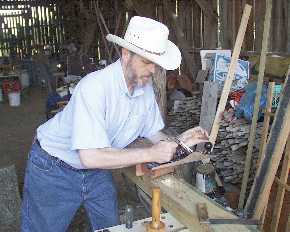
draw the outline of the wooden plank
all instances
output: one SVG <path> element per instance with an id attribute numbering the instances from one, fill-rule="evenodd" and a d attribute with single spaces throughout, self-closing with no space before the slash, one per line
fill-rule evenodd
<path id="1" fill-rule="evenodd" d="M 244 50 L 251 51 L 255 50 L 254 49 L 254 43 L 253 45 L 254 39 L 254 15 L 253 13 L 250 17 L 247 28 L 245 36 L 244 47 L 243 45 Z M 245 0 L 246 4 L 253 5 L 254 5 L 254 0 Z"/>
<path id="2" fill-rule="evenodd" d="M 130 168 L 126 168 L 128 169 L 123 169 L 123 173 L 132 181 L 145 192 L 150 195 L 152 187 L 156 186 L 160 187 L 161 193 L 161 205 L 172 215 L 181 223 L 185 225 L 190 231 L 200 232 L 204 232 L 203 228 L 199 221 L 197 212 L 196 207 L 198 203 L 206 203 L 207 208 L 208 212 L 210 218 L 237 218 L 237 217 L 217 204 L 211 199 L 206 196 L 192 186 L 188 184 L 182 179 L 180 179 L 172 175 L 168 175 L 155 179 L 151 179 L 145 176 L 141 177 L 136 177 L 134 169 Z M 243 232 L 244 231 L 257 231 L 256 226 L 234 225 L 213 225 L 209 226 L 216 232 L 235 231 Z"/>
<path id="3" fill-rule="evenodd" d="M 229 15 L 229 9 L 228 11 L 229 5 L 230 5 L 228 0 L 224 0 L 219 2 L 219 6 L 221 22 L 219 23 L 221 23 L 220 28 L 221 26 L 220 38 L 221 36 L 221 46 L 224 50 L 225 49 L 231 48 L 231 42 L 230 35 L 231 35 L 229 27 L 229 23 L 228 21 L 231 17 L 231 15 Z"/>
<path id="4" fill-rule="evenodd" d="M 284 20 L 282 12 L 283 8 L 283 1 L 279 0 L 281 1 L 273 1 L 273 7 L 272 13 L 273 11 L 272 24 L 272 31 L 270 35 L 271 41 L 271 50 L 274 51 L 281 51 L 285 49 L 284 45 L 286 36 L 285 29 Z M 280 36 L 275 36 L 278 35 Z"/>
<path id="5" fill-rule="evenodd" d="M 190 54 L 189 53 L 187 48 L 189 47 L 187 42 L 184 37 L 184 34 L 181 29 L 182 28 L 179 21 L 174 12 L 172 12 L 171 8 L 168 2 L 169 1 L 163 0 L 164 9 L 167 14 L 167 18 L 170 20 L 173 31 L 177 39 L 177 43 L 179 44 L 179 47 L 183 56 L 183 66 L 184 64 L 188 75 L 193 77 L 194 78 L 195 78 L 198 70 L 198 65 L 197 67 L 195 57 Z"/>
<path id="6" fill-rule="evenodd" d="M 287 51 L 290 52 L 290 4 L 288 0 L 287 3 Z"/>
<path id="7" fill-rule="evenodd" d="M 202 103 L 200 117 L 200 121 L 199 126 L 200 126 L 205 129 L 208 133 L 210 133 L 215 116 L 216 108 L 217 104 L 218 90 L 218 83 L 214 82 L 205 81 L 204 83 L 203 90 Z"/>
<path id="8" fill-rule="evenodd" d="M 209 224 L 207 224 L 208 219 L 209 219 L 206 203 L 198 203 L 196 207 L 198 217 L 199 221 L 203 223 L 202 225 L 203 229 L 204 232 L 210 232 L 212 231 Z"/>
<path id="9" fill-rule="evenodd" d="M 219 104 L 217 110 L 215 118 L 210 135 L 209 140 L 212 144 L 215 144 L 219 128 L 219 124 L 221 119 L 221 115 L 225 108 L 227 100 L 233 80 L 235 72 L 237 65 L 238 59 L 243 41 L 247 25 L 251 10 L 251 6 L 250 5 L 246 5 L 244 9 L 243 15 L 242 17 L 240 26 L 235 45 L 233 52 L 231 61 L 227 75 L 224 85 Z"/>
<path id="10" fill-rule="evenodd" d="M 245 213 L 251 215 L 256 219 L 258 219 L 261 217 L 263 210 L 267 204 L 271 187 L 273 183 L 284 149 L 288 136 L 290 132 L 290 125 L 289 121 L 290 113 L 290 79 L 288 78 L 283 90 L 280 100 L 278 108 L 276 112 L 275 118 L 272 125 L 269 137 L 266 148 L 265 157 L 258 170 L 251 190 L 250 195 L 247 201 L 245 209 Z"/>
<path id="11" fill-rule="evenodd" d="M 288 219 L 285 232 L 289 232 L 290 230 L 290 213 L 288 216 Z"/>
<path id="12" fill-rule="evenodd" d="M 262 20 L 264 19 L 266 4 L 265 5 L 266 0 L 256 0 L 255 3 L 254 16 L 255 14 L 255 40 L 254 45 L 255 51 L 261 51 L 262 44 L 263 26 Z"/>
<path id="13" fill-rule="evenodd" d="M 102 24 L 100 19 L 101 17 L 101 10 L 100 12 L 98 5 L 97 7 L 95 0 L 94 2 L 94 6 L 97 22 L 101 33 L 101 37 L 104 45 L 105 46 L 106 54 L 107 54 L 109 63 L 112 63 L 112 59 L 110 51 L 109 52 L 108 42 L 105 38 L 106 34 L 104 33 Z"/>
<path id="14" fill-rule="evenodd" d="M 151 216 L 150 218 L 147 218 L 136 221 L 133 222 L 133 227 L 131 228 L 126 228 L 126 224 L 123 224 L 107 228 L 106 229 L 96 230 L 93 232 L 106 232 L 104 231 L 111 232 L 149 232 L 147 231 L 146 230 L 146 225 L 152 220 Z M 171 215 L 168 213 L 162 213 L 161 216 L 162 221 L 165 225 L 165 231 L 176 232 L 190 232 L 187 228 L 178 221 Z"/>
<path id="15" fill-rule="evenodd" d="M 204 39 L 203 48 L 210 49 L 214 49 L 218 47 L 218 37 L 217 39 L 218 33 L 218 22 L 217 17 L 213 17 L 210 15 L 214 14 L 215 15 L 216 14 L 214 9 L 218 8 L 217 7 L 217 1 L 215 0 L 199 1 L 195 0 L 200 3 L 203 2 L 207 5 L 206 9 L 202 8 L 204 14 L 203 17 L 204 24 L 203 26 L 204 28 L 203 41 Z M 209 12 L 210 10 L 211 14 L 207 13 L 208 10 Z"/>
<path id="16" fill-rule="evenodd" d="M 191 1 L 192 5 L 191 7 L 192 7 L 191 11 L 192 11 L 191 17 L 192 25 L 192 35 L 193 33 L 192 40 L 193 44 L 192 47 L 194 48 L 198 48 L 202 47 L 201 38 L 202 38 L 201 33 L 201 15 L 201 11 L 199 7 L 195 1 Z"/>
<path id="17" fill-rule="evenodd" d="M 105 21 L 103 15 L 95 1 L 95 0 L 94 1 L 94 5 L 97 12 L 98 17 L 99 16 L 102 23 L 104 27 L 107 34 L 109 34 L 110 33 Z M 118 48 L 114 42 L 113 45 L 115 49 L 115 50 L 119 57 L 121 57 L 121 54 Z"/>
<path id="18" fill-rule="evenodd" d="M 272 103 L 274 86 L 275 86 L 275 82 L 270 82 L 268 86 L 267 99 L 266 112 L 265 112 L 263 125 L 262 132 L 261 142 L 260 142 L 258 159 L 257 166 L 259 166 L 260 162 L 264 159 L 264 155 L 268 136 L 269 129 L 271 116 Z"/>
<path id="19" fill-rule="evenodd" d="M 208 2 L 203 0 L 195 0 L 198 4 L 202 10 L 203 12 L 210 20 L 215 21 L 217 22 L 218 16 L 216 12 L 215 13 L 215 9 L 216 9 L 214 5 L 208 4 Z"/>
<path id="20" fill-rule="evenodd" d="M 255 99 L 253 116 L 250 131 L 249 142 L 248 144 L 244 170 L 242 183 L 240 195 L 239 200 L 238 208 L 241 209 L 244 207 L 246 192 L 249 176 L 251 165 L 253 149 L 255 141 L 256 132 L 258 117 L 260 106 L 260 102 L 263 84 L 263 79 L 265 70 L 266 58 L 266 54 L 268 47 L 270 28 L 271 18 L 272 0 L 267 0 L 266 5 L 266 11 L 264 25 L 263 39 L 262 48 L 260 59 L 259 71 Z"/>
<path id="21" fill-rule="evenodd" d="M 277 231 L 280 217 L 281 212 L 282 208 L 285 191 L 285 189 L 283 186 L 279 185 L 278 185 L 277 189 L 276 200 L 273 213 L 272 216 L 271 228 L 270 231 L 275 232 Z M 288 141 L 285 150 L 285 154 L 282 166 L 282 170 L 280 176 L 280 181 L 284 184 L 286 185 L 288 180 L 290 165 L 290 136 L 288 136 Z"/>
<path id="22" fill-rule="evenodd" d="M 277 177 L 275 177 L 274 182 L 277 183 L 277 184 L 282 186 L 285 190 L 290 192 L 290 185 L 285 184 Z"/>

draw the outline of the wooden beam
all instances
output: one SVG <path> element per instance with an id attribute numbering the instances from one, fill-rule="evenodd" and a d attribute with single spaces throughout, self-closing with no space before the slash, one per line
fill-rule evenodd
<path id="1" fill-rule="evenodd" d="M 203 87 L 202 105 L 201 106 L 200 121 L 199 126 L 200 126 L 205 129 L 208 133 L 210 133 L 215 116 L 216 112 L 217 101 L 218 95 L 218 83 L 214 82 L 205 81 Z"/>
<path id="2" fill-rule="evenodd" d="M 220 20 L 220 25 L 221 31 L 220 35 L 221 41 L 221 47 L 224 49 L 231 49 L 232 47 L 231 35 L 230 24 L 229 22 L 231 18 L 231 16 L 229 13 L 229 8 L 232 3 L 232 1 L 221 1 L 219 2 Z"/>
<path id="3" fill-rule="evenodd" d="M 285 232 L 289 232 L 290 230 L 290 213 L 288 216 L 288 219 Z"/>
<path id="4" fill-rule="evenodd" d="M 268 86 L 267 95 L 267 103 L 264 116 L 264 120 L 263 124 L 262 135 L 259 148 L 259 152 L 257 166 L 258 167 L 260 163 L 264 158 L 264 155 L 267 141 L 269 129 L 270 121 L 271 117 L 271 113 L 273 96 L 273 92 L 275 84 L 274 82 L 270 82 Z"/>
<path id="5" fill-rule="evenodd" d="M 96 13 L 100 18 L 103 25 L 107 34 L 109 34 L 110 33 L 107 26 L 102 13 L 99 8 L 97 4 L 96 5 L 96 0 L 94 0 L 94 5 L 96 12 Z M 114 46 L 115 50 L 119 57 L 121 57 L 121 54 L 116 44 L 114 42 L 113 44 L 113 48 Z M 97 2 L 98 4 L 98 1 Z"/>
<path id="6" fill-rule="evenodd" d="M 255 141 L 256 130 L 257 126 L 258 117 L 260 106 L 260 101 L 262 92 L 264 72 L 265 72 L 266 57 L 266 53 L 268 49 L 269 35 L 270 31 L 271 15 L 272 4 L 272 0 L 267 0 L 266 5 L 266 11 L 264 25 L 262 48 L 260 59 L 259 71 L 255 99 L 253 116 L 250 130 L 250 134 L 246 157 L 243 177 L 241 189 L 239 200 L 238 208 L 241 209 L 244 207 L 246 192 L 249 176 L 251 165 L 253 149 Z"/>
<path id="7" fill-rule="evenodd" d="M 251 10 L 251 6 L 249 5 L 245 5 L 245 6 L 240 26 L 235 45 L 232 56 L 231 61 L 227 75 L 224 85 L 219 104 L 217 110 L 214 122 L 212 128 L 209 140 L 212 144 L 215 144 L 219 128 L 219 124 L 221 119 L 221 115 L 225 108 L 228 97 L 233 80 L 236 69 L 239 56 L 243 41 L 247 25 Z"/>
<path id="8" fill-rule="evenodd" d="M 209 17 L 204 17 L 207 16 L 208 16 L 204 10 L 202 11 L 206 14 L 204 15 L 203 19 L 204 23 L 203 28 L 204 32 L 203 41 L 203 47 L 209 49 L 216 49 L 218 46 L 218 22 L 217 18 Z M 207 9 L 208 9 L 213 12 L 212 9 L 216 9 L 217 7 L 217 2 L 216 0 L 200 1 L 200 0 L 197 2 L 202 2 L 207 5 Z"/>
<path id="9" fill-rule="evenodd" d="M 171 9 L 167 0 L 163 0 L 164 9 L 167 14 L 168 19 L 170 20 L 173 31 L 177 39 L 177 43 L 180 49 L 183 56 L 183 63 L 185 63 L 185 66 L 187 70 L 187 74 L 191 76 L 193 76 L 193 80 L 195 78 L 198 70 L 197 69 L 197 63 L 195 60 L 194 55 L 190 54 L 189 53 L 187 48 L 189 47 L 187 42 L 184 37 L 184 33 L 182 32 L 182 28 L 179 22 L 178 23 L 178 18 L 175 14 L 175 13 L 171 11 Z"/>
<path id="10" fill-rule="evenodd" d="M 161 205 L 169 212 L 179 221 L 186 226 L 189 230 L 197 232 L 204 232 L 203 227 L 199 221 L 197 212 L 196 207 L 198 203 L 206 203 L 207 208 L 208 212 L 210 218 L 238 218 L 233 214 L 226 210 L 192 186 L 188 184 L 182 179 L 177 178 L 172 175 L 167 175 L 160 178 L 155 179 L 151 179 L 145 176 L 141 177 L 136 177 L 134 169 L 129 168 L 127 169 L 123 169 L 123 173 L 133 182 L 145 192 L 150 195 L 152 187 L 160 187 L 161 193 Z M 218 232 L 233 231 L 237 231 L 241 232 L 246 231 L 257 231 L 256 226 L 234 225 L 213 225 L 209 227 L 211 227 L 213 231 Z"/>
<path id="11" fill-rule="evenodd" d="M 152 18 L 154 19 L 155 14 L 155 10 L 154 8 L 155 6 L 154 1 L 141 0 L 135 1 L 137 0 L 125 0 L 125 4 L 128 9 L 132 9 L 136 11 L 136 13 L 140 16 Z"/>
<path id="12" fill-rule="evenodd" d="M 97 7 L 95 0 L 94 2 L 94 6 L 97 22 L 100 29 L 101 35 L 102 40 L 105 47 L 106 52 L 108 56 L 108 59 L 109 63 L 112 63 L 112 60 L 111 53 L 108 46 L 108 42 L 105 37 L 106 37 L 106 35 L 103 30 L 102 24 L 100 19 L 101 17 L 101 13 L 98 6 Z"/>
<path id="13" fill-rule="evenodd" d="M 276 200 L 273 213 L 272 216 L 271 228 L 270 231 L 275 232 L 277 231 L 280 217 L 281 212 L 282 208 L 285 191 L 285 189 L 283 186 L 279 185 L 278 185 L 276 197 Z M 286 185 L 288 180 L 290 165 L 290 137 L 289 135 L 287 144 L 286 146 L 284 160 L 282 166 L 282 170 L 280 176 L 280 181 L 284 184 Z"/>
<path id="14" fill-rule="evenodd" d="M 212 21 L 217 23 L 218 20 L 218 16 L 212 5 L 208 4 L 209 3 L 203 0 L 195 0 L 195 2 L 197 2 L 200 7 L 205 15 L 212 20 Z"/>
<path id="15" fill-rule="evenodd" d="M 289 121 L 290 115 L 290 79 L 288 78 L 284 86 L 281 96 L 278 108 L 276 112 L 275 118 L 272 125 L 269 137 L 266 148 L 265 157 L 258 170 L 251 190 L 250 195 L 247 201 L 245 209 L 245 213 L 251 215 L 256 219 L 260 219 L 262 214 L 263 210 L 267 204 L 271 188 L 274 181 L 275 175 L 277 172 L 278 168 L 290 130 L 290 125 Z"/>
<path id="16" fill-rule="evenodd" d="M 281 185 L 284 189 L 285 187 L 285 190 L 290 192 L 290 185 L 285 184 L 277 177 L 275 177 L 274 182 L 278 184 L 279 185 Z"/>
<path id="17" fill-rule="evenodd" d="M 288 0 L 287 11 L 287 20 L 286 18 L 287 22 L 287 51 L 289 54 L 290 50 L 290 4 Z"/>

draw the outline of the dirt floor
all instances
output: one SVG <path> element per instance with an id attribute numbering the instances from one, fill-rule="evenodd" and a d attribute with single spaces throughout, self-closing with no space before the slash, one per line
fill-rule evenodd
<path id="1" fill-rule="evenodd" d="M 45 110 L 46 90 L 39 87 L 33 87 L 35 88 L 30 88 L 24 91 L 21 97 L 21 105 L 18 107 L 10 107 L 6 98 L 4 102 L 0 102 L 0 153 L 1 157 L 0 162 L 0 168 L 12 165 L 15 165 L 17 173 L 19 189 L 21 195 L 23 186 L 25 167 L 27 155 L 29 150 L 34 133 L 37 127 L 46 120 Z M 131 183 L 125 184 L 124 180 L 121 176 L 119 170 L 114 171 L 114 176 L 119 194 L 119 209 L 121 222 L 124 222 L 124 213 L 126 204 L 131 204 L 135 209 L 135 219 L 140 219 L 149 216 L 142 205 L 138 201 L 133 191 L 127 191 L 126 185 L 133 189 L 134 187 Z M 88 221 L 83 208 L 81 208 L 75 216 L 70 226 L 68 231 L 74 232 L 83 231 L 88 231 Z"/>

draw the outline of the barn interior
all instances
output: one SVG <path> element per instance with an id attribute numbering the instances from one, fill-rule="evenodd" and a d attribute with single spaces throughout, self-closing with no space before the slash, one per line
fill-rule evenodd
<path id="1" fill-rule="evenodd" d="M 25 173 L 28 155 L 36 135 L 36 129 L 62 111 L 67 105 L 77 84 L 90 73 L 106 68 L 121 57 L 121 48 L 106 40 L 107 33 L 123 37 L 132 16 L 147 17 L 163 23 L 169 28 L 169 40 L 175 43 L 181 51 L 182 61 L 177 70 L 156 72 L 152 80 L 155 97 L 165 124 L 164 133 L 176 139 L 180 134 L 193 127 L 200 126 L 208 132 L 212 147 L 208 148 L 203 144 L 192 147 L 189 153 L 180 159 L 153 168 L 146 163 L 112 170 L 118 192 L 120 225 L 93 231 L 244 231 L 290 232 L 290 188 L 289 184 L 290 156 L 290 103 L 289 94 L 290 82 L 288 78 L 290 70 L 290 2 L 286 0 L 137 0 L 0 0 L 0 7 L 0 209 L 0 231 L 21 231 L 21 210 Z M 84 208 L 79 207 L 66 231 L 92 231 L 90 222 Z M 128 149 L 152 146 L 149 141 L 139 137 Z M 153 223 L 155 218 L 158 224 L 156 228 L 146 228 L 147 224 Z M 51 225 L 45 225 L 48 232 Z"/>

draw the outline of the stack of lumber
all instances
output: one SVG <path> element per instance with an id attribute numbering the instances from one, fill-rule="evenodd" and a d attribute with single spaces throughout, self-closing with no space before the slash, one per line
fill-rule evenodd
<path id="1" fill-rule="evenodd" d="M 181 133 L 195 126 L 199 126 L 199 121 L 201 105 L 201 96 L 197 94 L 191 97 L 187 97 L 181 100 L 175 100 L 173 108 L 168 112 L 167 121 L 167 126 L 174 130 L 175 131 L 180 134 Z"/>
<path id="2" fill-rule="evenodd" d="M 222 120 L 220 126 L 216 144 L 213 150 L 211 159 L 213 162 L 219 175 L 226 183 L 241 184 L 243 175 L 247 148 L 248 144 L 248 140 L 250 129 L 250 124 L 242 119 L 229 122 Z M 254 177 L 255 173 L 255 167 L 257 162 L 259 145 L 262 131 L 262 123 L 258 123 L 257 128 L 256 140 L 254 146 L 253 153 L 252 166 L 249 179 L 249 182 L 253 182 Z"/>

